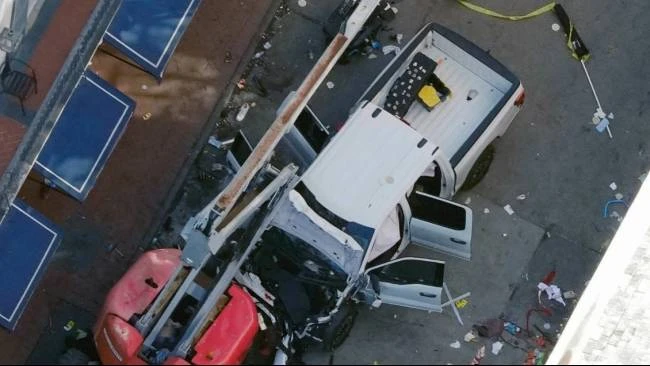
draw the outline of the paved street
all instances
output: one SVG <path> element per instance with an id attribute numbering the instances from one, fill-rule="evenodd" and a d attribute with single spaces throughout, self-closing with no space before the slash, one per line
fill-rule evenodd
<path id="1" fill-rule="evenodd" d="M 455 198 L 461 203 L 470 198 L 475 220 L 472 262 L 468 263 L 435 254 L 421 254 L 447 261 L 446 277 L 453 295 L 472 292 L 468 305 L 460 311 L 465 326 L 459 325 L 449 307 L 441 315 L 387 307 L 362 312 L 349 340 L 333 355 L 312 351 L 306 358 L 308 362 L 361 363 L 469 363 L 479 344 L 462 342 L 474 322 L 501 316 L 524 327 L 528 310 L 537 307 L 537 284 L 551 269 L 557 272 L 556 285 L 580 294 L 619 223 L 615 218 L 603 218 L 603 205 L 618 192 L 630 203 L 641 183 L 638 179 L 650 166 L 650 153 L 646 142 L 650 127 L 643 118 L 648 97 L 648 58 L 650 51 L 641 40 L 643 30 L 650 29 L 650 4 L 640 1 L 614 2 L 562 2 L 593 56 L 587 64 L 605 111 L 614 113 L 611 140 L 595 131 L 592 119 L 596 104 L 579 62 L 571 57 L 563 33 L 552 31 L 552 24 L 558 22 L 552 13 L 517 22 L 496 19 L 473 12 L 452 1 L 403 0 L 395 3 L 400 12 L 380 38 L 381 44 L 392 44 L 391 34 L 402 33 L 406 41 L 423 25 L 434 20 L 452 29 L 488 51 L 520 77 L 526 89 L 526 103 L 505 136 L 496 143 L 497 156 L 484 180 L 474 189 Z M 296 1 L 288 1 L 290 11 L 274 22 L 267 32 L 272 46 L 260 59 L 253 60 L 247 88 L 230 99 L 233 111 L 216 132 L 226 138 L 240 127 L 255 142 L 273 120 L 275 110 L 288 92 L 295 89 L 325 46 L 321 25 L 338 2 L 307 1 L 307 7 L 299 7 Z M 321 87 L 309 103 L 331 130 L 345 119 L 351 106 L 391 57 L 376 51 L 377 58 L 362 56 L 345 65 L 337 65 L 328 78 L 334 88 Z M 531 328 L 536 325 L 551 334 L 559 332 L 575 302 L 571 300 L 566 308 L 553 306 L 553 316 L 530 315 Z M 185 196 L 174 215 L 179 226 L 192 212 L 188 207 L 189 196 L 197 209 L 207 198 L 201 199 L 195 171 L 185 189 Z M 491 341 L 485 341 L 488 355 L 483 363 L 523 363 L 527 353 L 506 344 L 498 357 L 490 353 Z M 489 7 L 507 14 L 523 14 L 543 4 L 536 1 L 491 1 Z M 237 107 L 244 102 L 256 102 L 243 123 L 233 122 Z M 262 99 L 251 84 L 251 75 L 258 75 L 270 93 Z M 510 217 L 501 207 L 509 203 L 516 213 Z M 448 346 L 457 339 L 461 344 L 460 350 Z M 525 193 L 525 201 L 515 198 Z M 608 186 L 615 181 L 616 191 Z"/>

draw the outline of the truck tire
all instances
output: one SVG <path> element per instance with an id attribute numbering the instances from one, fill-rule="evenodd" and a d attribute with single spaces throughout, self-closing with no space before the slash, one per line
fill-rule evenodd
<path id="1" fill-rule="evenodd" d="M 337 313 L 333 315 L 331 323 L 325 331 L 323 338 L 323 345 L 326 351 L 332 351 L 342 345 L 349 335 L 355 322 L 358 311 L 356 307 L 352 304 L 348 304 L 341 307 L 341 308 Z"/>
<path id="2" fill-rule="evenodd" d="M 90 362 L 90 358 L 87 354 L 76 348 L 69 348 L 59 357 L 58 362 L 59 365 L 86 365 Z"/>
<path id="3" fill-rule="evenodd" d="M 478 184 L 484 177 L 488 171 L 494 157 L 495 151 L 494 145 L 490 144 L 485 149 L 478 158 L 472 167 L 466 179 L 461 188 L 461 190 L 468 190 L 472 188 Z"/>

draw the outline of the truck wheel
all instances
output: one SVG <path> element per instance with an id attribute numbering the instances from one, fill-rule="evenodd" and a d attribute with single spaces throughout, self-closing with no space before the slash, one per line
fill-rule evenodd
<path id="1" fill-rule="evenodd" d="M 491 144 L 486 147 L 470 170 L 470 171 L 464 183 L 461 188 L 461 190 L 468 190 L 472 188 L 478 184 L 484 177 L 488 171 L 494 157 L 495 151 L 495 147 Z"/>
<path id="2" fill-rule="evenodd" d="M 87 365 L 90 361 L 90 357 L 86 354 L 80 350 L 76 348 L 69 348 L 59 357 L 58 362 L 59 365 Z"/>
<path id="3" fill-rule="evenodd" d="M 332 351 L 342 345 L 349 335 L 353 327 L 358 311 L 356 307 L 350 304 L 344 306 L 335 314 L 333 316 L 331 323 L 325 331 L 323 339 L 323 343 L 325 350 Z"/>

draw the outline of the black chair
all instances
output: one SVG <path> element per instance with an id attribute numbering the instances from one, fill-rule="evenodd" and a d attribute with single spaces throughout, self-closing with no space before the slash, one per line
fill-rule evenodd
<path id="1" fill-rule="evenodd" d="M 19 98 L 23 115 L 25 114 L 25 111 L 23 103 L 32 93 L 37 94 L 37 81 L 34 69 L 25 62 L 11 58 L 8 53 L 0 72 L 0 82 L 2 89 L 0 92 L 12 95 Z"/>

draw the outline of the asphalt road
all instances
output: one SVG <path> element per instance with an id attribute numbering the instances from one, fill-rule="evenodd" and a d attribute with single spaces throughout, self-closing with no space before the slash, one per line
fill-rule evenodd
<path id="1" fill-rule="evenodd" d="M 644 115 L 650 94 L 649 71 L 650 50 L 643 39 L 645 30 L 650 29 L 650 3 L 643 1 L 564 1 L 564 6 L 592 54 L 587 66 L 606 113 L 614 113 L 611 127 L 613 139 L 597 132 L 591 122 L 596 104 L 580 64 L 570 56 L 563 34 L 552 29 L 557 20 L 552 12 L 517 22 L 497 19 L 473 12 L 452 1 L 404 0 L 395 3 L 400 12 L 379 39 L 384 44 L 392 44 L 391 34 L 402 33 L 406 41 L 426 23 L 433 21 L 452 29 L 488 51 L 520 77 L 526 89 L 526 103 L 505 136 L 496 142 L 496 157 L 485 179 L 468 194 L 494 210 L 511 203 L 520 222 L 510 227 L 526 226 L 531 234 L 519 243 L 511 242 L 512 260 L 503 262 L 503 267 L 491 270 L 515 273 L 503 285 L 512 291 L 508 298 L 480 299 L 474 297 L 471 303 L 490 301 L 495 304 L 484 317 L 495 316 L 498 308 L 511 318 L 521 319 L 528 308 L 538 279 L 553 268 L 557 271 L 559 284 L 579 292 L 593 271 L 619 224 L 616 218 L 603 218 L 603 205 L 618 193 L 631 203 L 641 183 L 638 178 L 650 168 L 650 153 L 647 140 L 650 130 Z M 255 106 L 241 124 L 231 121 L 219 129 L 224 135 L 240 127 L 256 142 L 273 120 L 274 111 L 288 92 L 294 90 L 326 45 L 321 26 L 338 1 L 308 1 L 306 7 L 299 7 L 296 0 L 287 1 L 289 12 L 282 12 L 267 32 L 271 46 L 257 61 L 251 73 L 266 81 L 269 93 L 266 97 L 244 92 L 233 98 L 233 107 L 244 101 L 255 101 Z M 455 339 L 441 339 L 442 332 L 432 317 L 422 317 L 411 311 L 400 311 L 406 318 L 418 317 L 418 322 L 389 321 L 392 337 L 385 339 L 377 329 L 388 327 L 374 315 L 362 315 L 351 337 L 336 355 L 333 362 L 382 363 L 468 362 L 468 358 L 458 358 L 448 346 Z M 335 126 L 345 119 L 350 108 L 377 74 L 392 59 L 379 51 L 376 58 L 360 57 L 349 64 L 336 66 L 328 78 L 335 87 L 321 86 L 309 104 L 327 125 Z M 545 3 L 538 1 L 500 1 L 489 1 L 489 8 L 508 14 L 523 14 Z M 486 359 L 488 363 L 522 363 L 526 354 L 505 351 L 504 356 Z M 570 311 L 565 309 L 551 326 L 557 332 Z M 460 289 L 473 287 L 459 276 L 454 281 Z M 480 251 L 485 257 L 503 251 Z M 328 362 L 321 354 L 311 361 Z M 523 202 L 515 198 L 523 193 L 527 197 Z M 382 312 L 390 318 L 393 310 Z M 626 210 L 617 208 L 619 214 L 624 215 Z M 616 182 L 615 191 L 608 186 Z M 489 219 L 484 225 L 495 225 Z M 446 345 L 426 347 L 433 343 Z M 483 258 L 486 263 L 497 263 Z"/>

